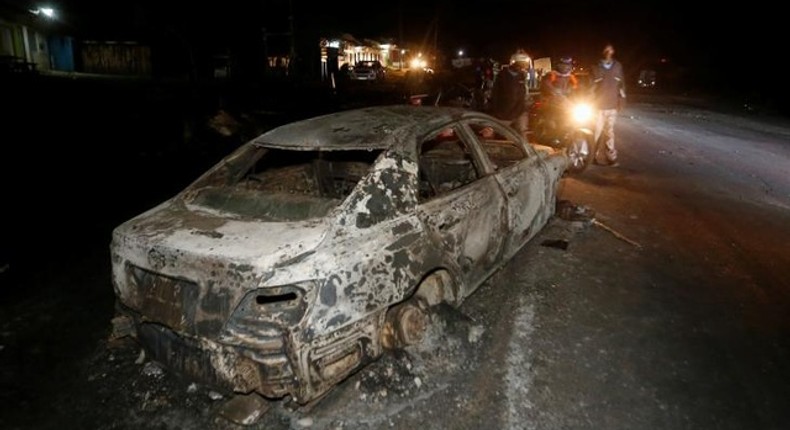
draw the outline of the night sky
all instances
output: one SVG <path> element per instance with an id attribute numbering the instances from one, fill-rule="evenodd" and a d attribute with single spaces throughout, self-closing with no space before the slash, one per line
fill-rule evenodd
<path id="1" fill-rule="evenodd" d="M 761 71 L 757 67 L 779 57 L 781 41 L 786 40 L 783 13 L 766 1 L 750 2 L 737 8 L 715 3 L 701 5 L 673 0 L 632 2 L 620 0 L 600 1 L 523 1 L 496 0 L 455 2 L 444 0 L 406 0 L 383 2 L 312 2 L 293 0 L 297 33 L 313 35 L 347 32 L 361 38 L 399 37 L 399 19 L 402 15 L 403 38 L 413 46 L 433 42 L 432 25 L 438 22 L 438 45 L 449 54 L 463 48 L 469 55 L 505 58 L 518 47 L 525 48 L 533 57 L 570 55 L 585 63 L 594 60 L 605 42 L 615 43 L 618 56 L 627 68 L 666 58 L 671 63 L 697 71 L 700 78 L 724 86 L 733 83 L 734 70 L 745 69 L 741 82 L 750 83 L 751 73 Z M 259 40 L 262 26 L 273 32 L 287 30 L 288 0 L 199 2 L 179 0 L 162 2 L 140 0 L 120 3 L 92 0 L 59 0 L 51 4 L 63 11 L 62 17 L 73 33 L 86 37 L 109 38 L 135 38 L 144 29 L 150 37 L 177 37 L 186 39 L 195 47 L 212 50 L 227 46 L 241 47 L 245 41 Z M 750 84 L 756 88 L 771 88 L 764 78 Z"/>

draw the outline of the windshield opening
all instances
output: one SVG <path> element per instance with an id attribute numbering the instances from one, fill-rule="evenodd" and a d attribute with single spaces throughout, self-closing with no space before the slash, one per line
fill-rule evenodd
<path id="1" fill-rule="evenodd" d="M 188 203 L 234 214 L 269 221 L 299 221 L 326 216 L 350 194 L 356 185 L 368 172 L 381 151 L 340 150 L 336 151 L 298 151 L 266 148 L 250 145 L 249 149 L 225 161 L 223 165 L 207 177 L 195 184 L 186 197 Z"/>

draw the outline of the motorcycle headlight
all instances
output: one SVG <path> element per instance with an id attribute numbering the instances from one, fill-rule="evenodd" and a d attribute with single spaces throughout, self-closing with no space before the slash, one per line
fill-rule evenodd
<path id="1" fill-rule="evenodd" d="M 571 112 L 572 118 L 575 122 L 580 123 L 585 123 L 593 118 L 593 111 L 592 107 L 588 104 L 584 103 L 580 103 L 573 105 Z"/>

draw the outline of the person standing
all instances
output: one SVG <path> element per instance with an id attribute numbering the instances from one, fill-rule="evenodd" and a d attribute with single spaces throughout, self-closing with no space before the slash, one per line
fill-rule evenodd
<path id="1" fill-rule="evenodd" d="M 502 69 L 496 77 L 492 93 L 492 115 L 502 121 L 508 123 L 517 131 L 526 137 L 528 125 L 528 117 L 529 93 L 527 89 L 527 78 L 526 73 L 529 66 L 529 56 L 521 50 L 511 57 L 510 65 Z"/>
<path id="2" fill-rule="evenodd" d="M 617 164 L 618 153 L 615 144 L 615 138 L 614 129 L 618 113 L 622 109 L 626 95 L 623 69 L 621 64 L 614 57 L 615 50 L 611 44 L 607 44 L 603 51 L 603 57 L 593 69 L 593 92 L 599 111 L 594 135 L 596 151 L 594 155 L 594 161 L 598 164 L 602 151 L 606 159 L 606 164 L 613 166 Z M 602 148 L 599 144 L 602 137 L 606 148 Z"/>

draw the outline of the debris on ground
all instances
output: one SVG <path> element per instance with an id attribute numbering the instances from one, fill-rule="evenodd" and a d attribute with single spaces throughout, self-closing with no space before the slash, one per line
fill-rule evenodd
<path id="1" fill-rule="evenodd" d="M 196 392 L 197 392 L 198 388 L 197 384 L 193 382 L 188 386 L 187 391 L 188 394 L 192 394 Z"/>
<path id="2" fill-rule="evenodd" d="M 119 339 L 133 334 L 135 330 L 134 322 L 131 317 L 125 316 L 116 316 L 111 320 L 112 328 L 110 339 Z"/>
<path id="3" fill-rule="evenodd" d="M 137 358 L 134 362 L 134 363 L 139 365 L 144 363 L 146 358 L 146 354 L 144 349 L 141 349 L 140 352 L 139 356 Z"/>
<path id="4" fill-rule="evenodd" d="M 217 401 L 223 399 L 223 395 L 215 391 L 209 391 L 208 393 L 208 397 L 212 400 Z"/>
<path id="5" fill-rule="evenodd" d="M 218 414 L 224 418 L 234 423 L 242 425 L 251 425 L 257 423 L 271 407 L 271 403 L 267 401 L 261 396 L 253 392 L 245 395 L 235 395 L 224 403 L 219 409 Z"/>
<path id="6" fill-rule="evenodd" d="M 474 325 L 469 328 L 468 341 L 473 344 L 478 342 L 482 336 L 486 329 L 481 325 Z"/>
<path id="7" fill-rule="evenodd" d="M 296 423 L 299 427 L 303 428 L 307 428 L 312 426 L 313 424 L 313 419 L 310 417 L 303 417 L 305 418 L 300 418 Z"/>
<path id="8" fill-rule="evenodd" d="M 155 362 L 149 360 L 144 366 L 142 370 L 142 374 L 149 377 L 155 377 L 157 378 L 163 376 L 164 372 L 161 366 Z"/>
<path id="9" fill-rule="evenodd" d="M 549 239 L 542 241 L 540 245 L 544 247 L 557 248 L 555 249 L 567 250 L 569 245 L 569 241 L 560 239 Z"/>
<path id="10" fill-rule="evenodd" d="M 569 221 L 574 221 L 589 222 L 595 217 L 595 211 L 587 206 L 581 205 L 577 205 L 567 200 L 558 200 L 556 204 L 556 213 L 559 218 Z"/>
<path id="11" fill-rule="evenodd" d="M 614 236 L 619 239 L 629 244 L 630 244 L 639 249 L 641 249 L 642 245 L 618 232 L 612 228 L 595 219 L 592 220 L 593 225 L 597 226 L 604 230 L 610 232 Z"/>
<path id="12" fill-rule="evenodd" d="M 231 136 L 239 132 L 241 128 L 241 123 L 227 112 L 223 110 L 219 110 L 213 117 L 209 119 L 208 124 L 209 127 L 221 135 L 227 137 Z"/>

